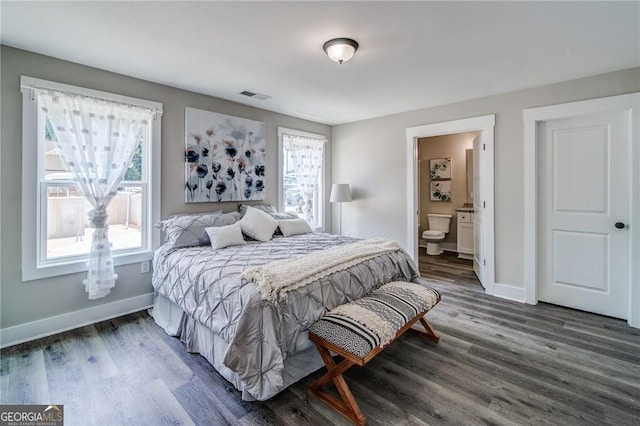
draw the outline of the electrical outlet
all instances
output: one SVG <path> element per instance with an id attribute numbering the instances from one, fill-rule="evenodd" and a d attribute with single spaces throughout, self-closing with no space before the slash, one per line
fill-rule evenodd
<path id="1" fill-rule="evenodd" d="M 349 237 L 350 236 L 348 231 L 346 231 L 345 233 L 344 231 L 344 236 Z"/>
<path id="2" fill-rule="evenodd" d="M 149 273 L 150 269 L 150 266 L 149 261 L 144 261 L 142 262 L 141 263 L 141 273 Z"/>

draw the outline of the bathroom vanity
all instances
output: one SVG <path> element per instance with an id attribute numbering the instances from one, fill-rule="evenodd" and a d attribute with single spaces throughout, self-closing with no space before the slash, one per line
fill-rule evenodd
<path id="1" fill-rule="evenodd" d="M 462 208 L 460 209 L 456 209 L 457 215 L 457 244 L 458 258 L 468 259 L 473 260 L 474 246 L 473 212 L 473 208 Z"/>

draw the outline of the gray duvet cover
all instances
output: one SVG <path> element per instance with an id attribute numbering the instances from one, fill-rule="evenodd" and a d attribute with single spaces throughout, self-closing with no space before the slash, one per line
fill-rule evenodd
<path id="1" fill-rule="evenodd" d="M 308 348 L 311 344 L 307 337 L 307 329 L 329 310 L 339 305 L 362 297 L 384 283 L 398 280 L 403 281 L 420 282 L 419 274 L 414 263 L 404 250 L 382 255 L 319 279 L 289 293 L 286 301 L 276 304 L 263 300 L 254 283 L 241 279 L 240 275 L 245 269 L 270 262 L 302 255 L 336 245 L 354 242 L 352 238 L 320 233 L 313 233 L 287 237 L 277 237 L 267 242 L 257 242 L 215 250 L 209 246 L 174 249 L 168 246 L 159 247 L 154 256 L 153 285 L 156 291 L 179 306 L 186 314 L 221 337 L 226 343 L 224 364 L 238 375 L 251 395 L 259 400 L 268 399 L 283 389 L 283 363 L 286 358 Z"/>

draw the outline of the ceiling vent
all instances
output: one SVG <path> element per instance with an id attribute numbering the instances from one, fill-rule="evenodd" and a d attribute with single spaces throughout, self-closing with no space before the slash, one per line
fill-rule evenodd
<path id="1" fill-rule="evenodd" d="M 247 90 L 243 90 L 243 91 L 238 94 L 240 94 L 254 99 L 261 100 L 265 100 L 271 98 L 271 96 L 270 96 Z"/>

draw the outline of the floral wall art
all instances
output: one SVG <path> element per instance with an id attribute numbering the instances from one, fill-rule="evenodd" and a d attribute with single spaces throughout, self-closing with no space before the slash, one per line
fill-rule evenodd
<path id="1" fill-rule="evenodd" d="M 430 172 L 431 180 L 447 179 L 451 179 L 451 158 L 440 158 L 436 159 L 430 159 Z"/>
<path id="2" fill-rule="evenodd" d="M 430 201 L 440 201 L 451 202 L 451 158 L 437 158 L 435 159 L 431 159 L 429 163 L 430 169 L 430 177 L 431 181 L 430 186 Z"/>
<path id="3" fill-rule="evenodd" d="M 265 153 L 266 149 L 265 132 L 265 123 L 192 108 L 186 108 L 185 184 L 185 203 L 265 200 Z"/>
<path id="4" fill-rule="evenodd" d="M 430 190 L 431 198 L 430 196 L 431 201 L 446 201 L 451 202 L 451 181 L 432 181 L 430 184 Z"/>

